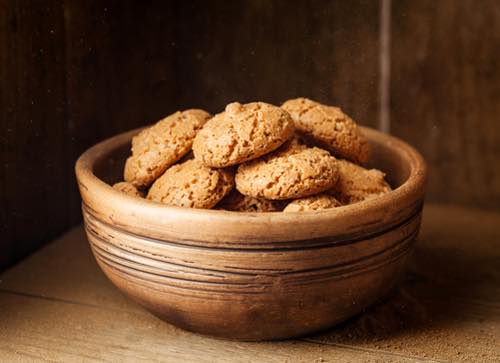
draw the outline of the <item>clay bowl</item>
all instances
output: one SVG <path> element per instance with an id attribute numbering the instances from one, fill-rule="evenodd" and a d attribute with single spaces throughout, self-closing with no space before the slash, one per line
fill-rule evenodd
<path id="1" fill-rule="evenodd" d="M 400 280 L 420 225 L 426 175 L 426 168 L 422 157 L 411 147 L 398 139 L 364 127 L 373 149 L 371 164 L 387 172 L 389 181 L 396 190 L 385 195 L 360 203 L 329 210 L 303 213 L 245 213 L 172 207 L 128 196 L 112 189 L 109 184 L 120 180 L 122 167 L 129 150 L 131 137 L 140 130 L 135 130 L 113 137 L 92 147 L 81 156 L 76 165 L 76 173 L 80 189 L 86 233 L 97 262 L 109 279 L 128 296 L 162 319 L 187 330 L 219 337 L 242 340 L 267 340 L 294 337 L 325 329 L 354 315 L 387 293 Z"/>

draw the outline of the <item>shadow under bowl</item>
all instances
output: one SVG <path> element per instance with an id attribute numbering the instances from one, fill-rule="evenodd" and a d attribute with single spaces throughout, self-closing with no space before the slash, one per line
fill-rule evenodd
<path id="1" fill-rule="evenodd" d="M 328 210 L 298 213 L 246 213 L 173 207 L 126 195 L 113 189 L 109 184 L 120 180 L 131 139 L 139 130 L 135 130 L 115 136 L 96 145 L 85 152 L 76 163 L 76 173 L 80 191 L 86 232 L 94 255 L 101 269 L 121 291 L 162 319 L 187 330 L 224 338 L 243 340 L 268 340 L 294 337 L 325 329 L 358 313 L 388 292 L 402 276 L 409 253 L 419 230 L 426 178 L 426 165 L 420 154 L 401 140 L 368 128 L 362 128 L 373 149 L 371 165 L 386 172 L 394 191 L 379 197 L 355 204 Z"/>

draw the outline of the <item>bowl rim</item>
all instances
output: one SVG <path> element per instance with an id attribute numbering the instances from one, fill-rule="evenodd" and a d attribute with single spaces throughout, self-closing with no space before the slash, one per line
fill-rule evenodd
<path id="1" fill-rule="evenodd" d="M 144 127 L 121 133 L 98 143 L 86 150 L 78 159 L 75 165 L 75 173 L 82 197 L 83 210 L 95 212 L 107 222 L 118 227 L 135 233 L 149 235 L 147 228 L 154 224 L 168 236 L 182 231 L 172 227 L 172 223 L 187 222 L 199 222 L 209 229 L 209 225 L 215 225 L 212 229 L 219 228 L 225 224 L 237 224 L 249 233 L 252 226 L 263 224 L 292 227 L 296 225 L 315 227 L 330 222 L 358 216 L 362 213 L 371 213 L 382 210 L 390 214 L 405 206 L 421 204 L 424 194 L 427 177 L 427 166 L 422 156 L 415 148 L 398 138 L 367 127 L 360 127 L 368 139 L 384 145 L 400 155 L 409 165 L 409 176 L 405 182 L 390 192 L 377 197 L 353 204 L 325 210 L 292 213 L 274 212 L 259 213 L 255 212 L 239 212 L 211 209 L 199 209 L 170 206 L 140 198 L 130 196 L 117 190 L 94 175 L 94 168 L 97 161 L 128 141 Z M 205 239 L 217 241 L 216 231 L 212 230 Z M 140 219 L 144 218 L 149 222 L 142 226 L 140 221 L 133 222 L 133 217 Z M 259 240 L 266 234 L 260 231 L 254 239 Z M 280 239 L 277 234 L 271 233 L 270 240 Z M 120 222 L 124 218 L 133 225 Z M 157 238 L 159 233 L 153 233 L 149 236 Z M 183 228 L 184 232 L 189 236 L 189 229 Z M 106 216 L 106 208 L 110 208 L 110 213 Z M 164 222 L 165 228 L 160 227 Z M 325 234 L 325 230 L 319 234 Z M 316 237 L 313 232 L 312 238 Z"/>

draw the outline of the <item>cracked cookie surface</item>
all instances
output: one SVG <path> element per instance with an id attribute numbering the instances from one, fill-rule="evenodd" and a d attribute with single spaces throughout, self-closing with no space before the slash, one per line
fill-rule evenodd
<path id="1" fill-rule="evenodd" d="M 386 193 L 392 190 L 390 186 L 384 179 L 385 175 L 382 171 L 375 169 L 367 169 L 345 160 L 337 160 L 339 178 L 337 184 L 328 192 L 333 195 L 343 204 L 351 204 L 375 197 Z"/>
<path id="2" fill-rule="evenodd" d="M 367 162 L 369 155 L 369 145 L 356 123 L 338 107 L 324 105 L 306 98 L 298 98 L 286 101 L 281 107 L 285 110 L 290 113 L 298 132 L 315 142 L 321 147 L 331 151 L 335 156 L 353 161 L 353 162 L 362 164 Z"/>
<path id="3" fill-rule="evenodd" d="M 262 102 L 257 102 L 242 104 L 236 102 L 227 105 L 224 112 L 216 115 L 206 123 L 196 136 L 193 145 L 193 151 L 196 159 L 200 160 L 204 165 L 212 167 L 224 167 L 237 164 L 257 158 L 278 148 L 290 138 L 294 130 L 293 121 L 288 113 L 278 107 Z"/>
<path id="4" fill-rule="evenodd" d="M 168 116 L 147 129 L 143 130 L 132 139 L 132 155 L 126 161 L 124 172 L 124 179 L 138 187 L 147 187 L 162 174 L 170 166 L 180 159 L 190 151 L 195 137 L 198 131 L 205 123 L 210 118 L 210 114 L 205 111 L 197 109 L 190 109 L 180 112 L 180 111 Z"/>
<path id="5" fill-rule="evenodd" d="M 155 181 L 148 192 L 147 199 L 169 205 L 193 208 L 203 208 L 208 209 L 213 207 L 226 195 L 230 192 L 234 185 L 234 179 L 232 171 L 224 169 L 213 169 L 202 165 L 199 161 L 192 159 L 171 167 L 160 177 Z"/>
<path id="6" fill-rule="evenodd" d="M 116 183 L 112 186 L 113 188 L 126 194 L 131 196 L 144 198 L 144 193 L 131 183 L 123 181 L 124 182 L 120 182 Z"/>
<path id="7" fill-rule="evenodd" d="M 334 196 L 324 193 L 308 197 L 294 200 L 287 205 L 282 212 L 288 213 L 289 212 L 299 212 L 320 210 L 333 208 L 343 206 Z"/>
<path id="8" fill-rule="evenodd" d="M 274 152 L 259 159 L 248 162 L 239 166 L 235 177 L 236 187 L 243 195 L 274 200 L 292 199 L 309 196 L 329 189 L 336 183 L 338 176 L 336 161 L 327 151 L 317 148 L 307 148 L 306 146 L 290 142 Z"/>

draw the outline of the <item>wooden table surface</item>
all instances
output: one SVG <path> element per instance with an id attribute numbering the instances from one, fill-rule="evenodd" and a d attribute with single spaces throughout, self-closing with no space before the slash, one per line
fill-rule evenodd
<path id="1" fill-rule="evenodd" d="M 251 343 L 219 340 L 186 332 L 161 321 L 124 297 L 100 272 L 92 256 L 81 226 L 77 227 L 0 276 L 0 362 L 62 361 L 149 362 L 153 361 L 222 362 L 431 362 L 454 361 L 500 362 L 500 214 L 454 206 L 429 205 L 425 208 L 423 227 L 407 276 L 399 288 L 388 297 L 358 316 L 326 332 L 298 339 L 279 342 Z"/>

